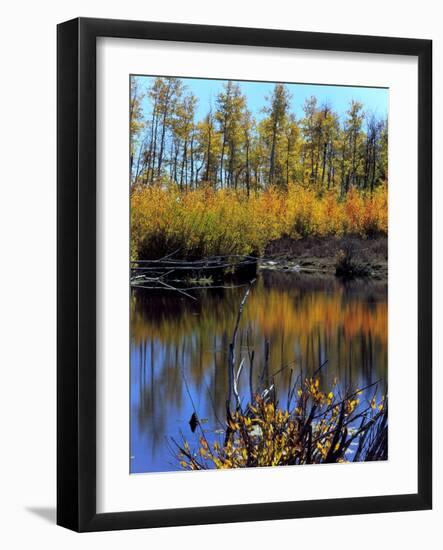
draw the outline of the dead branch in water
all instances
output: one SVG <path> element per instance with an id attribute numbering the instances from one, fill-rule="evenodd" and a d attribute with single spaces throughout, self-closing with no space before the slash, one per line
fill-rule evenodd
<path id="1" fill-rule="evenodd" d="M 184 260 L 171 258 L 177 251 L 160 259 L 131 261 L 131 274 L 130 281 L 131 287 L 149 290 L 173 290 L 195 300 L 187 291 L 206 289 L 228 289 L 246 286 L 242 284 L 232 285 L 222 284 L 226 273 L 234 274 L 239 270 L 245 268 L 250 269 L 257 265 L 257 258 L 253 256 L 241 256 L 237 255 L 227 256 L 215 256 L 194 260 Z M 215 278 L 217 284 L 213 284 Z"/>
<path id="2" fill-rule="evenodd" d="M 228 401 L 228 407 L 231 400 L 232 390 L 234 390 L 238 407 L 240 404 L 238 394 L 236 391 L 236 387 L 243 363 L 241 362 L 237 375 L 235 375 L 235 362 L 236 364 L 235 353 L 236 343 L 238 330 L 243 310 L 247 300 L 253 284 L 255 283 L 256 279 L 251 280 L 247 289 L 240 303 L 231 341 L 229 345 L 228 366 L 228 382 L 229 386 Z"/>

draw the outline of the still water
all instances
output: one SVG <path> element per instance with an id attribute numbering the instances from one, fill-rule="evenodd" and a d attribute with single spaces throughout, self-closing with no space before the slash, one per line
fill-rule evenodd
<path id="1" fill-rule="evenodd" d="M 228 391 L 228 350 L 245 287 L 225 289 L 207 289 L 193 292 L 195 301 L 173 291 L 160 294 L 149 290 L 133 291 L 131 303 L 131 434 L 130 473 L 180 470 L 171 437 L 180 442 L 182 435 L 192 444 L 197 436 L 191 432 L 189 421 L 195 408 L 209 438 L 222 428 Z M 320 278 L 308 275 L 263 271 L 252 288 L 241 318 L 237 339 L 237 359 L 244 357 L 247 365 L 252 349 L 254 353 L 253 368 L 243 368 L 239 384 L 240 396 L 247 402 L 259 381 L 266 386 L 275 374 L 274 382 L 284 407 L 292 374 L 310 375 L 327 359 L 327 365 L 320 370 L 321 384 L 330 384 L 335 377 L 344 386 L 362 387 L 380 379 L 379 391 L 386 391 L 387 373 L 387 283 L 363 280 L 344 283 L 333 277 Z"/>

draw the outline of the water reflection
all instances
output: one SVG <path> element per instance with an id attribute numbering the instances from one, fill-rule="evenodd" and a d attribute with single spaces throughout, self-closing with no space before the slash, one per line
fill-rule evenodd
<path id="1" fill-rule="evenodd" d="M 172 436 L 179 440 L 181 432 L 189 440 L 194 440 L 188 423 L 193 411 L 192 400 L 210 435 L 220 426 L 218 419 L 223 419 L 228 389 L 227 353 L 239 305 L 245 288 L 198 290 L 196 302 L 173 292 L 160 294 L 149 291 L 138 291 L 132 295 L 131 310 L 131 472 L 167 471 L 180 469 L 167 441 Z M 310 375 L 328 358 L 328 365 L 321 370 L 322 383 L 330 383 L 335 376 L 345 385 L 363 386 L 381 378 L 380 392 L 387 378 L 387 287 L 385 283 L 360 281 L 344 284 L 334 278 L 320 278 L 275 272 L 266 272 L 260 275 L 251 292 L 241 320 L 238 336 L 239 355 L 247 357 L 254 350 L 253 369 L 244 369 L 240 383 L 241 394 L 248 400 L 251 388 L 255 388 L 259 379 L 266 383 L 283 365 L 290 365 L 274 378 L 280 395 L 286 396 L 292 371 Z"/>

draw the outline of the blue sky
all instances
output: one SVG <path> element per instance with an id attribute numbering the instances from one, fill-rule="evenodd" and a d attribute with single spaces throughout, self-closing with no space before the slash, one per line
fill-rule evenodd
<path id="1" fill-rule="evenodd" d="M 378 118 L 385 118 L 388 113 L 389 90 L 384 88 L 357 87 L 310 84 L 286 84 L 292 96 L 291 103 L 291 111 L 300 119 L 303 115 L 302 107 L 306 99 L 312 96 L 316 96 L 320 105 L 326 102 L 343 118 L 352 99 L 360 101 L 363 105 L 366 112 L 374 114 Z M 196 120 L 200 120 L 207 114 L 210 104 L 215 108 L 217 94 L 223 86 L 224 80 L 181 78 L 187 88 L 195 94 L 198 99 L 196 114 Z M 247 106 L 258 120 L 264 116 L 261 110 L 267 104 L 266 97 L 270 96 L 275 83 L 239 81 L 243 93 L 247 98 Z M 153 77 L 137 76 L 142 89 L 146 89 L 152 83 Z M 148 101 L 143 108 L 149 109 Z"/>

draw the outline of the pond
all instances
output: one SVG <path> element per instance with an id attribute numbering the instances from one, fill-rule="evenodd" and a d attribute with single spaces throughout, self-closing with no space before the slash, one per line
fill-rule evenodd
<path id="1" fill-rule="evenodd" d="M 189 421 L 195 409 L 209 439 L 223 428 L 228 392 L 228 351 L 245 287 L 193 290 L 196 301 L 174 291 L 160 293 L 152 290 L 133 290 L 131 300 L 131 383 L 130 388 L 131 426 L 130 473 L 173 471 L 181 469 L 171 437 L 180 442 L 182 435 L 190 442 L 196 441 L 197 435 L 192 433 Z M 300 373 L 304 377 L 311 375 L 322 365 L 320 372 L 321 385 L 329 385 L 336 378 L 343 387 L 361 388 L 380 379 L 379 392 L 387 391 L 387 283 L 382 281 L 357 280 L 345 283 L 336 278 L 274 271 L 262 271 L 252 287 L 241 317 L 237 339 L 237 363 L 243 356 L 248 367 L 242 370 L 239 382 L 239 395 L 247 402 L 259 382 L 265 387 L 274 381 L 281 405 L 285 406 L 290 381 Z M 252 369 L 249 360 L 253 350 L 254 356 Z"/>

